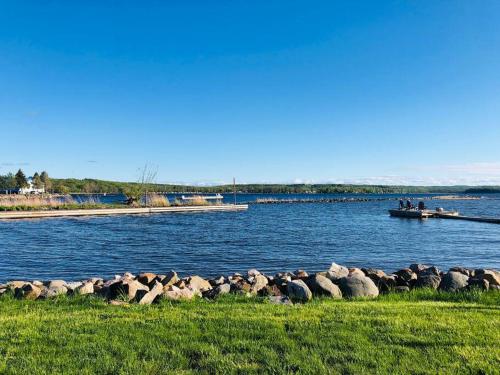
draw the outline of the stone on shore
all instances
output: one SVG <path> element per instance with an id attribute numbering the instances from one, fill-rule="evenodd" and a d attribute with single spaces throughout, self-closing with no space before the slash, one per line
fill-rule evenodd
<path id="1" fill-rule="evenodd" d="M 88 282 L 88 281 L 79 286 L 73 291 L 77 294 L 83 295 L 92 294 L 94 293 L 94 285 L 92 282 Z"/>
<path id="2" fill-rule="evenodd" d="M 42 289 L 36 286 L 31 283 L 26 283 L 20 288 L 16 288 L 15 291 L 15 297 L 18 298 L 22 298 L 30 300 L 36 300 L 40 295 L 42 291 Z"/>
<path id="3" fill-rule="evenodd" d="M 163 286 L 160 282 L 156 281 L 152 288 L 148 291 L 142 289 L 138 290 L 135 296 L 136 301 L 141 305 L 154 303 L 153 302 L 162 294 L 163 290 Z"/>
<path id="4" fill-rule="evenodd" d="M 191 289 L 187 288 L 179 288 L 173 285 L 169 286 L 165 286 L 163 289 L 163 293 L 162 294 L 164 298 L 171 301 L 184 300 L 189 300 L 193 298 L 195 294 L 194 293 Z"/>
<path id="5" fill-rule="evenodd" d="M 439 289 L 444 291 L 455 292 L 467 287 L 469 277 L 461 273 L 452 271 L 445 274 L 443 277 L 439 286 Z"/>
<path id="6" fill-rule="evenodd" d="M 326 277 L 330 279 L 334 283 L 339 281 L 341 278 L 346 277 L 349 273 L 349 271 L 347 267 L 336 264 L 337 263 L 332 263 L 329 269 L 326 274 Z"/>
<path id="7" fill-rule="evenodd" d="M 268 280 L 264 275 L 260 274 L 254 277 L 254 280 L 252 284 L 251 283 L 250 293 L 255 294 L 256 294 L 262 289 L 268 285 Z"/>
<path id="8" fill-rule="evenodd" d="M 190 288 L 195 292 L 197 293 L 201 293 L 208 290 L 212 288 L 211 284 L 206 280 L 202 278 L 199 276 L 191 276 L 188 280 L 186 284 Z"/>
<path id="9" fill-rule="evenodd" d="M 357 274 L 352 274 L 354 275 L 347 276 L 340 279 L 339 285 L 343 296 L 351 298 L 356 297 L 375 297 L 379 295 L 379 291 L 377 287 L 373 281 L 369 278 L 365 276 L 361 276 Z"/>
<path id="10" fill-rule="evenodd" d="M 338 298 L 336 299 L 342 298 L 342 293 L 339 287 L 333 283 L 330 279 L 320 274 L 316 274 L 307 280 L 307 284 L 314 295 L 322 295 L 329 296 L 333 298 Z"/>
<path id="11" fill-rule="evenodd" d="M 495 286 L 500 286 L 500 272 L 494 270 L 484 269 L 485 270 L 481 269 L 480 270 L 476 270 L 475 275 L 475 277 L 488 280 L 490 286 L 497 285 Z"/>
<path id="12" fill-rule="evenodd" d="M 293 280 L 287 283 L 287 287 L 288 297 L 293 301 L 299 301 L 306 302 L 312 299 L 312 293 L 304 281 L 299 279 L 297 280 Z"/>
<path id="13" fill-rule="evenodd" d="M 441 281 L 441 277 L 437 275 L 431 274 L 428 274 L 424 275 L 419 275 L 415 283 L 414 287 L 417 288 L 428 288 L 437 289 L 439 286 Z"/>

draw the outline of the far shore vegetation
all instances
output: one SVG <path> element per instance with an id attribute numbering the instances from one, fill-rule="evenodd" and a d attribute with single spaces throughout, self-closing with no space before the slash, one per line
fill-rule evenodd
<path id="1" fill-rule="evenodd" d="M 382 295 L 373 300 L 356 299 L 350 300 L 317 299 L 305 305 L 273 305 L 263 298 L 249 298 L 242 296 L 223 296 L 215 302 L 199 299 L 179 302 L 166 300 L 154 305 L 113 306 L 96 297 L 63 297 L 42 301 L 17 300 L 10 296 L 0 297 L 0 373 L 18 374 L 51 373 L 77 374 L 154 373 L 199 373 L 216 374 L 229 373 L 382 374 L 497 374 L 500 355 L 500 293 L 474 291 L 459 293 L 449 293 L 426 290 L 416 290 L 408 293 Z"/>
<path id="2" fill-rule="evenodd" d="M 45 170 L 40 175 L 36 172 L 33 176 L 33 184 L 37 187 L 44 187 L 47 192 L 61 194 L 123 194 L 137 203 L 139 197 L 148 192 L 175 193 L 198 193 L 202 194 L 219 193 L 233 193 L 233 185 L 203 186 L 196 186 L 154 183 L 155 174 L 145 169 L 142 176 L 138 182 L 123 182 L 94 179 L 64 179 L 50 178 Z M 236 184 L 236 191 L 240 193 L 287 194 L 297 193 L 302 194 L 329 194 L 333 193 L 348 194 L 413 194 L 454 193 L 477 194 L 500 193 L 500 186 L 468 186 L 464 185 L 448 186 L 411 186 L 377 185 L 331 184 Z M 21 169 L 15 174 L 11 173 L 0 176 L 0 193 L 23 187 L 27 184 L 27 178 Z"/>

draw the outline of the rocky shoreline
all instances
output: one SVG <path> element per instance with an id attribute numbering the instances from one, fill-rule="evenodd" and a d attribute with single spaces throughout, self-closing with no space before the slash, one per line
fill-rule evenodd
<path id="1" fill-rule="evenodd" d="M 205 279 L 196 275 L 181 278 L 175 271 L 170 271 L 165 274 L 143 273 L 136 275 L 127 272 L 123 275 L 116 275 L 113 279 L 93 278 L 76 282 L 67 282 L 63 280 L 35 281 L 14 280 L 0 286 L 0 295 L 12 294 L 15 298 L 32 300 L 47 299 L 63 295 L 96 295 L 106 300 L 111 304 L 120 305 L 132 303 L 149 304 L 162 300 L 188 300 L 198 297 L 212 300 L 222 295 L 231 293 L 248 296 L 258 296 L 266 298 L 272 303 L 283 304 L 303 303 L 311 300 L 316 296 L 324 296 L 337 299 L 358 297 L 373 298 L 386 293 L 403 293 L 418 288 L 429 288 L 441 291 L 456 292 L 475 289 L 500 291 L 500 271 L 489 269 L 474 269 L 462 267 L 454 267 L 444 273 L 435 266 L 416 264 L 387 275 L 383 270 L 368 268 L 349 268 L 333 263 L 327 271 L 309 274 L 303 270 L 278 273 L 274 276 L 266 275 L 253 268 L 244 275 L 237 273 L 227 276 Z"/>

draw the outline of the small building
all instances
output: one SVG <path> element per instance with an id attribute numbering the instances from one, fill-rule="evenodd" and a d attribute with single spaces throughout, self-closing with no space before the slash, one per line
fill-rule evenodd
<path id="1" fill-rule="evenodd" d="M 28 185 L 29 186 L 17 189 L 17 193 L 20 194 L 40 194 L 45 193 L 45 191 L 44 187 L 39 188 L 35 188 L 34 184 L 33 183 L 33 179 L 34 178 L 30 177 L 27 179 Z"/>

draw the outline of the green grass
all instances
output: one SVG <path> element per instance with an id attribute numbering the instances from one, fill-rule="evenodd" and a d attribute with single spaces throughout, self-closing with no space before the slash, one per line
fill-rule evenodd
<path id="1" fill-rule="evenodd" d="M 254 372 L 277 373 L 338 373 L 349 374 L 372 373 L 402 374 L 471 373 L 499 374 L 500 364 L 500 293 L 475 292 L 450 294 L 427 291 L 418 291 L 405 294 L 393 294 L 373 300 L 336 301 L 320 298 L 306 305 L 283 306 L 272 305 L 261 299 L 230 296 L 212 302 L 201 300 L 175 303 L 167 302 L 149 306 L 111 306 L 94 297 L 62 298 L 50 301 L 19 301 L 7 296 L 0 299 L 0 373 L 136 373 L 145 374 L 168 373 L 250 373 Z"/>

